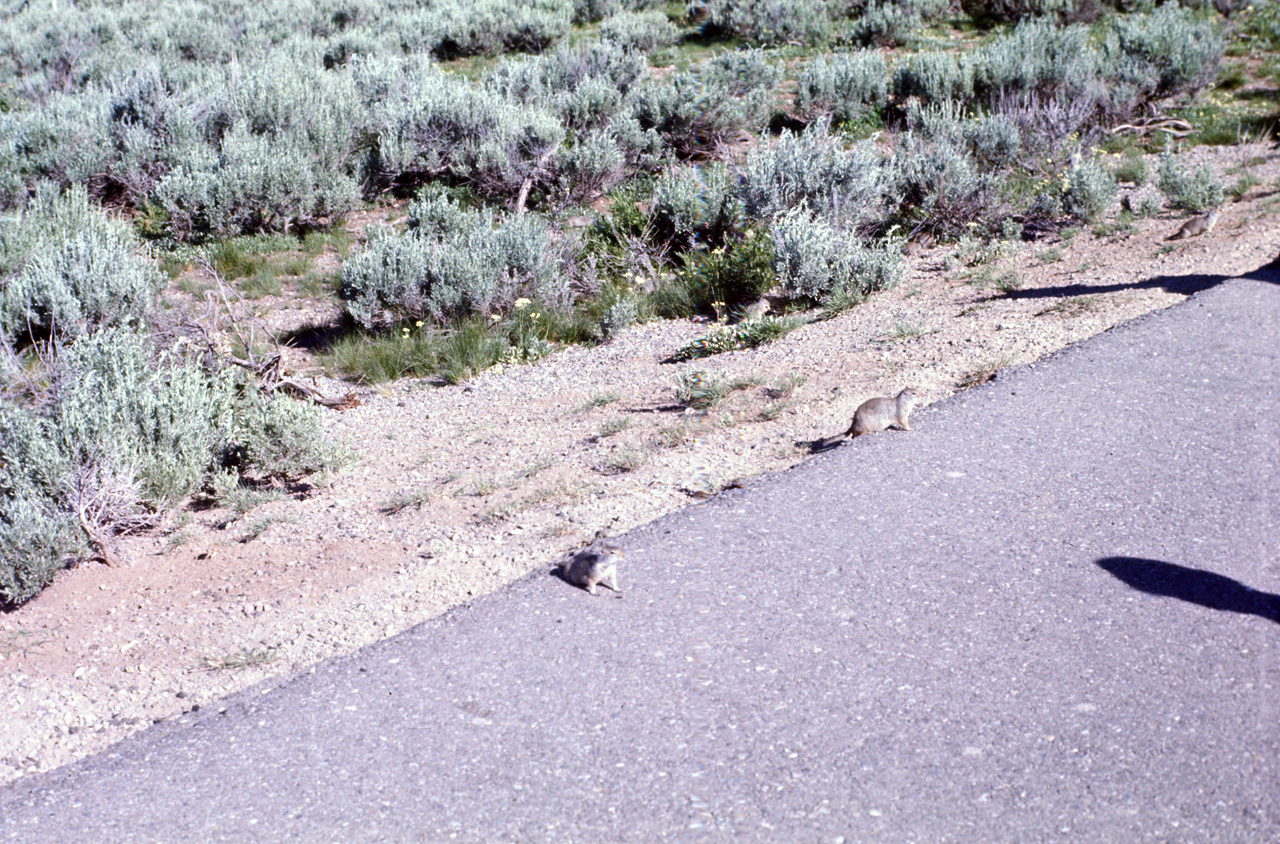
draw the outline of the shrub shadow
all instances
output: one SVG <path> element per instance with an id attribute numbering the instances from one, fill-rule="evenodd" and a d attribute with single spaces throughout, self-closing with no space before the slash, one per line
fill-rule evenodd
<path id="1" fill-rule="evenodd" d="M 297 328 L 280 332 L 275 338 L 282 345 L 315 353 L 327 351 L 340 339 L 358 330 L 353 320 L 343 315 L 327 323 L 310 322 Z"/>
<path id="2" fill-rule="evenodd" d="M 1280 625 L 1280 595 L 1257 590 L 1222 575 L 1156 560 L 1130 557 L 1106 557 L 1095 561 L 1097 565 L 1131 587 L 1151 594 L 1172 597 L 1212 609 L 1255 615 Z"/>
<path id="3" fill-rule="evenodd" d="M 1156 276 L 1134 283 L 1103 285 L 1070 284 L 1044 288 L 1008 291 L 1000 298 L 1015 299 L 1057 298 L 1101 294 L 1123 291 L 1160 288 L 1170 292 L 1190 296 L 1237 277 L 1267 282 L 1280 285 L 1280 257 L 1270 263 L 1250 272 L 1237 275 L 1190 274 L 1181 276 Z"/>

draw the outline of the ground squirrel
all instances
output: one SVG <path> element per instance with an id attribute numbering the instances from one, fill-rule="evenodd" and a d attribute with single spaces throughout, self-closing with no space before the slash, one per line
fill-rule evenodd
<path id="1" fill-rule="evenodd" d="M 577 552 L 571 558 L 560 565 L 561 575 L 566 581 L 582 588 L 594 595 L 597 584 L 601 584 L 616 592 L 621 593 L 617 578 L 617 563 L 626 556 L 621 549 L 614 545 L 605 544 L 595 547 L 589 547 Z"/>
<path id="2" fill-rule="evenodd" d="M 744 305 L 742 309 L 742 320 L 758 320 L 763 318 L 770 309 L 770 302 L 765 298 L 761 297 L 755 301 Z"/>
<path id="3" fill-rule="evenodd" d="M 1211 232 L 1220 216 L 1220 209 L 1214 208 L 1205 215 L 1193 217 L 1185 222 L 1178 231 L 1166 240 L 1172 240 L 1181 239 L 1197 235 L 1206 234 Z"/>
<path id="4" fill-rule="evenodd" d="M 920 398 L 914 389 L 908 388 L 900 392 L 895 398 L 881 397 L 868 400 L 856 409 L 850 428 L 843 435 L 856 437 L 862 434 L 881 431 L 895 425 L 904 430 L 911 430 L 908 423 L 908 417 L 911 411 L 920 404 Z"/>

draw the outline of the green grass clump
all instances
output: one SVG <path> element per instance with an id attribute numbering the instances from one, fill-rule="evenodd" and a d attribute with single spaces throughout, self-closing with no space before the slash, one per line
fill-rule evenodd
<path id="1" fill-rule="evenodd" d="M 997 275 L 994 280 L 995 287 L 1003 293 L 1008 295 L 1020 289 L 1023 285 L 1023 280 L 1020 274 L 1015 270 L 1008 270 Z"/>
<path id="2" fill-rule="evenodd" d="M 380 383 L 401 378 L 438 376 L 448 384 L 460 383 L 499 363 L 508 364 L 532 363 L 550 353 L 557 343 L 578 343 L 595 337 L 583 316 L 573 312 L 561 313 L 541 307 L 527 299 L 519 299 L 505 319 L 498 315 L 468 317 L 442 324 L 430 325 L 423 319 L 389 330 L 355 330 L 337 339 L 320 356 L 321 363 L 328 369 L 362 383 Z"/>
<path id="3" fill-rule="evenodd" d="M 1246 172 L 1241 174 L 1231 186 L 1227 189 L 1227 193 L 1236 200 L 1239 200 L 1253 188 L 1261 184 L 1261 179 L 1252 173 Z"/>
<path id="4" fill-rule="evenodd" d="M 622 432 L 632 426 L 634 422 L 634 417 L 630 415 L 626 415 L 609 420 L 602 424 L 595 435 L 596 439 L 604 439 Z"/>
<path id="5" fill-rule="evenodd" d="M 471 321 L 450 332 L 441 346 L 439 373 L 448 384 L 457 384 L 474 376 L 498 362 L 509 346 L 504 338 L 494 336 L 481 321 Z"/>
<path id="6" fill-rule="evenodd" d="M 775 258 L 771 240 L 753 228 L 715 248 L 693 251 L 684 255 L 685 267 L 673 280 L 657 289 L 651 297 L 654 310 L 658 315 L 673 318 L 685 318 L 700 314 L 727 314 L 741 305 L 757 300 L 776 283 Z"/>
<path id="7" fill-rule="evenodd" d="M 258 649 L 238 651 L 218 657 L 205 657 L 201 659 L 200 668 L 207 671 L 241 670 L 247 668 L 260 667 L 276 661 L 283 655 L 284 651 L 283 647 L 271 647 Z"/>
<path id="8" fill-rule="evenodd" d="M 579 412 L 595 408 L 602 407 L 618 402 L 621 398 L 621 394 L 613 391 L 609 391 L 595 395 L 591 398 L 578 409 Z"/>
<path id="9" fill-rule="evenodd" d="M 597 472 L 607 475 L 623 474 L 636 471 L 643 467 L 649 460 L 651 453 L 648 449 L 640 447 L 624 447 L 612 453 L 596 467 Z"/>
<path id="10" fill-rule="evenodd" d="M 919 338 L 933 332 L 932 330 L 919 323 L 907 321 L 900 321 L 895 324 L 889 334 L 891 340 L 900 342 Z"/>
<path id="11" fill-rule="evenodd" d="M 1131 147 L 1127 152 L 1123 160 L 1115 169 L 1113 174 L 1116 181 L 1129 183 L 1138 186 L 1144 185 L 1149 178 L 1149 170 L 1140 150 Z"/>
<path id="12" fill-rule="evenodd" d="M 298 249 L 297 240 L 281 235 L 245 236 L 229 238 L 218 243 L 207 251 L 210 263 L 216 271 L 229 281 L 252 276 L 275 263 L 279 255 Z"/>
<path id="13" fill-rule="evenodd" d="M 397 496 L 384 502 L 379 511 L 390 516 L 411 508 L 418 510 L 435 498 L 436 494 L 429 490 L 418 490 Z"/>
<path id="14" fill-rule="evenodd" d="M 232 510 L 237 518 L 242 517 L 259 505 L 284 499 L 284 493 L 280 490 L 272 488 L 260 489 L 243 482 L 236 472 L 219 472 L 213 476 L 211 483 L 214 498 L 219 504 Z"/>
<path id="15" fill-rule="evenodd" d="M 724 376 L 698 369 L 680 372 L 676 378 L 676 399 L 684 407 L 695 410 L 707 410 L 723 399 L 730 389 L 728 381 Z"/>
<path id="16" fill-rule="evenodd" d="M 440 368 L 442 353 L 442 336 L 436 331 L 412 330 L 386 333 L 353 332 L 338 339 L 319 356 L 321 364 L 328 369 L 360 383 L 381 383 L 405 377 L 425 377 L 435 374 Z"/>
<path id="17" fill-rule="evenodd" d="M 680 348 L 671 356 L 674 361 L 686 361 L 731 351 L 753 348 L 776 340 L 809 321 L 800 316 L 766 317 L 756 320 L 747 320 L 735 326 L 721 327 Z"/>
<path id="18" fill-rule="evenodd" d="M 240 293 L 247 298 L 252 299 L 261 298 L 267 296 L 282 296 L 283 288 L 273 268 L 269 266 L 262 266 L 251 275 L 245 278 L 238 286 Z"/>

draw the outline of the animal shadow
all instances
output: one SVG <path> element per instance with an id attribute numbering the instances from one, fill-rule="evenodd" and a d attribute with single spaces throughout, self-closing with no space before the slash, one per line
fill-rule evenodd
<path id="1" fill-rule="evenodd" d="M 795 447 L 806 450 L 810 454 L 816 454 L 828 451 L 836 448 L 841 445 L 845 439 L 845 435 L 838 435 L 810 441 L 806 440 L 795 441 Z"/>
<path id="2" fill-rule="evenodd" d="M 1108 557 L 1095 560 L 1096 564 L 1131 587 L 1148 593 L 1176 598 L 1212 609 L 1256 615 L 1280 625 L 1280 595 L 1253 589 L 1233 579 L 1218 574 L 1160 561 L 1133 557 Z"/>

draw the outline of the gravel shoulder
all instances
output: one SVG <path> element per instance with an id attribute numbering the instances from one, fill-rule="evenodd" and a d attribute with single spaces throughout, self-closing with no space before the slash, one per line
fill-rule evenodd
<path id="1" fill-rule="evenodd" d="M 0 783 L 59 766 L 108 746 L 147 725 L 201 707 L 265 679 L 272 682 L 420 623 L 554 561 L 600 534 L 618 534 L 758 475 L 794 465 L 808 457 L 807 442 L 841 432 L 862 400 L 912 386 L 934 403 L 1006 366 L 1026 364 L 1140 315 L 1175 304 L 1200 289 L 1275 261 L 1280 242 L 1280 154 L 1263 144 L 1194 153 L 1224 174 L 1249 160 L 1262 185 L 1227 208 L 1211 235 L 1167 243 L 1182 221 L 1171 215 L 1139 220 L 1127 231 L 1101 237 L 1088 232 L 1013 246 L 994 263 L 966 267 L 949 260 L 954 247 L 914 254 L 908 278 L 897 288 L 828 322 L 812 323 L 765 347 L 680 365 L 661 362 L 708 327 L 663 321 L 634 327 L 607 345 L 564 349 L 534 366 L 497 368 L 454 388 L 409 380 L 362 392 L 360 407 L 326 415 L 329 434 L 351 448 L 356 459 L 326 481 L 259 506 L 239 518 L 226 510 L 200 510 L 180 531 L 125 540 L 119 566 L 85 565 L 67 571 L 36 600 L 0 618 L 0 707 L 7 725 L 0 738 Z M 742 383 L 710 411 L 690 414 L 675 402 L 675 374 L 695 367 Z M 1014 271 L 1020 284 L 1001 291 L 991 280 Z M 319 380 L 326 393 L 338 395 L 349 387 Z"/>

